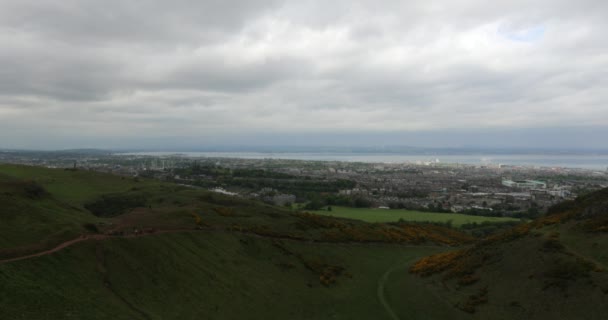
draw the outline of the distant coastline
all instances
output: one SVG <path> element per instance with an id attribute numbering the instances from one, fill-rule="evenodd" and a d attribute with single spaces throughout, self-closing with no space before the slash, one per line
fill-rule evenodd
<path id="1" fill-rule="evenodd" d="M 273 154 L 296 153 L 371 154 L 425 155 L 583 155 L 587 156 L 594 155 L 604 155 L 608 156 L 608 149 L 572 148 L 565 148 L 561 149 L 551 148 L 516 148 L 466 147 L 423 147 L 401 146 L 391 146 L 387 145 L 385 146 L 275 146 L 210 146 L 198 148 L 161 148 L 153 149 L 145 148 L 139 149 L 135 148 L 119 150 L 125 152 L 160 152 L 183 153 L 207 153 L 214 152 L 247 153 Z"/>
<path id="2" fill-rule="evenodd" d="M 511 166 L 557 168 L 582 169 L 597 171 L 608 171 L 608 151 L 596 149 L 524 149 L 440 148 L 402 147 L 274 147 L 227 147 L 211 147 L 189 150 L 111 149 L 97 149 L 87 148 L 63 150 L 30 150 L 0 149 L 0 154 L 18 154 L 42 156 L 66 156 L 70 157 L 91 156 L 133 155 L 166 157 L 172 155 L 185 157 L 263 159 L 277 159 L 315 161 L 334 161 L 376 163 L 451 164 L 459 164 L 485 166 L 507 165 Z"/>
<path id="3" fill-rule="evenodd" d="M 568 168 L 577 169 L 598 170 L 602 171 L 608 169 L 608 154 L 538 154 L 476 153 L 466 154 L 432 153 L 415 154 L 411 153 L 336 152 L 265 152 L 227 151 L 223 152 L 213 151 L 191 152 L 159 151 L 142 151 L 140 152 L 126 152 L 117 154 L 130 155 L 166 156 L 177 155 L 187 157 L 260 159 L 275 159 L 321 161 L 334 161 L 380 163 L 450 164 L 487 165 L 504 165 L 534 167 Z"/>

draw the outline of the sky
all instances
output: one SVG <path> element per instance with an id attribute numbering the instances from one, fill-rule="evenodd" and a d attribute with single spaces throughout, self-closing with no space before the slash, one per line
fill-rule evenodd
<path id="1" fill-rule="evenodd" d="M 342 1 L 176 0 L 172 1 L 74 0 L 0 0 L 0 148 L 60 149 L 65 148 L 193 148 L 223 145 L 404 145 L 434 147 L 486 146 L 501 147 L 608 148 L 608 0 L 558 0 Z"/>

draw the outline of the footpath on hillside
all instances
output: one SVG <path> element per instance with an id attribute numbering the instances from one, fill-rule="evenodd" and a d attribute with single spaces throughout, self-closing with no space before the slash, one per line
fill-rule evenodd
<path id="1" fill-rule="evenodd" d="M 22 256 L 0 259 L 1 264 L 34 258 L 52 254 L 84 241 L 93 240 L 101 241 L 110 239 L 125 238 L 136 238 L 148 236 L 153 236 L 162 234 L 179 233 L 189 233 L 205 231 L 209 232 L 236 233 L 253 237 L 300 242 L 320 244 L 343 245 L 397 245 L 403 247 L 414 247 L 418 248 L 422 247 L 433 248 L 441 247 L 437 245 L 418 245 L 398 243 L 361 242 L 345 242 L 325 241 L 314 239 L 299 239 L 287 236 L 280 236 L 262 235 L 257 233 L 251 232 L 230 230 L 214 228 L 192 229 L 183 228 L 177 229 L 151 230 L 143 232 L 124 234 L 109 233 L 101 234 L 88 234 L 82 235 L 77 238 L 63 242 L 53 248 L 34 253 L 28 254 Z"/>
<path id="2" fill-rule="evenodd" d="M 139 237 L 170 233 L 192 232 L 197 230 L 195 229 L 171 229 L 169 230 L 157 230 L 143 233 L 137 233 L 124 235 L 104 234 L 90 234 L 82 235 L 77 238 L 66 241 L 61 243 L 55 247 L 50 249 L 22 256 L 3 259 L 0 260 L 0 264 L 23 260 L 49 255 L 81 242 L 91 240 L 102 240 L 120 238 L 135 238 Z"/>

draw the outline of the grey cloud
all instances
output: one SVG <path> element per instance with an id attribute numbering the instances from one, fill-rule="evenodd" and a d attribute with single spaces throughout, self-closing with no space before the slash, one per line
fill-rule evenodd
<path id="1" fill-rule="evenodd" d="M 482 1 L 476 0 L 434 2 L 422 1 L 223 1 L 47 1 L 5 0 L 0 7 L 0 148 L 27 133 L 50 139 L 57 143 L 83 131 L 93 144 L 122 137 L 130 141 L 164 135 L 179 136 L 196 142 L 196 137 L 260 136 L 264 132 L 296 133 L 325 132 L 414 132 L 476 128 L 480 131 L 538 127 L 557 133 L 561 127 L 608 126 L 607 59 L 608 2 L 597 0 Z M 527 30 L 542 29 L 542 34 L 524 40 Z"/>
<path id="2" fill-rule="evenodd" d="M 209 59 L 197 59 L 191 63 L 179 67 L 174 70 L 165 78 L 157 79 L 157 81 L 152 82 L 152 86 L 158 88 L 169 88 L 196 89 L 204 91 L 225 91 L 229 92 L 240 91 L 247 91 L 268 86 L 275 82 L 294 77 L 299 77 L 300 74 L 306 72 L 305 67 L 309 62 L 291 58 L 267 59 L 257 62 L 236 65 L 226 64 L 221 57 L 216 57 Z"/>
<path id="3" fill-rule="evenodd" d="M 216 33 L 224 33 L 236 30 L 266 10 L 276 5 L 275 1 L 263 1 L 259 0 L 245 1 L 226 0 L 198 1 L 177 0 L 173 1 L 152 0 L 148 1 L 128 1 L 112 0 L 106 1 L 82 0 L 51 0 L 47 1 L 23 0 L 21 1 L 5 1 L 0 16 L 1 24 L 12 29 L 36 34 L 69 42 L 78 42 L 91 45 L 112 43 L 117 41 L 126 42 L 125 44 L 163 41 L 171 43 L 194 40 L 207 40 L 214 37 Z"/>
<path id="4" fill-rule="evenodd" d="M 84 101 L 102 99 L 119 83 L 115 82 L 120 78 L 120 65 L 111 61 L 102 61 L 105 59 L 84 59 L 72 56 L 52 56 L 48 54 L 41 54 L 36 56 L 16 55 L 10 57 L 0 56 L 0 64 L 4 65 L 0 73 L 0 95 L 26 95 L 47 96 L 55 99 L 80 100 Z"/>

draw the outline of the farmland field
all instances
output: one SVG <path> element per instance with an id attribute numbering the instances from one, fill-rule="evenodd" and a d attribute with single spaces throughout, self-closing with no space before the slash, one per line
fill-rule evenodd
<path id="1" fill-rule="evenodd" d="M 314 213 L 336 217 L 355 219 L 370 222 L 394 222 L 402 219 L 405 221 L 428 222 L 439 222 L 443 223 L 451 221 L 454 226 L 458 227 L 466 223 L 499 222 L 504 222 L 519 221 L 519 219 L 506 217 L 492 217 L 476 216 L 453 213 L 441 213 L 425 212 L 401 209 L 387 209 L 365 208 L 354 208 L 333 206 L 332 211 L 320 210 Z"/>

